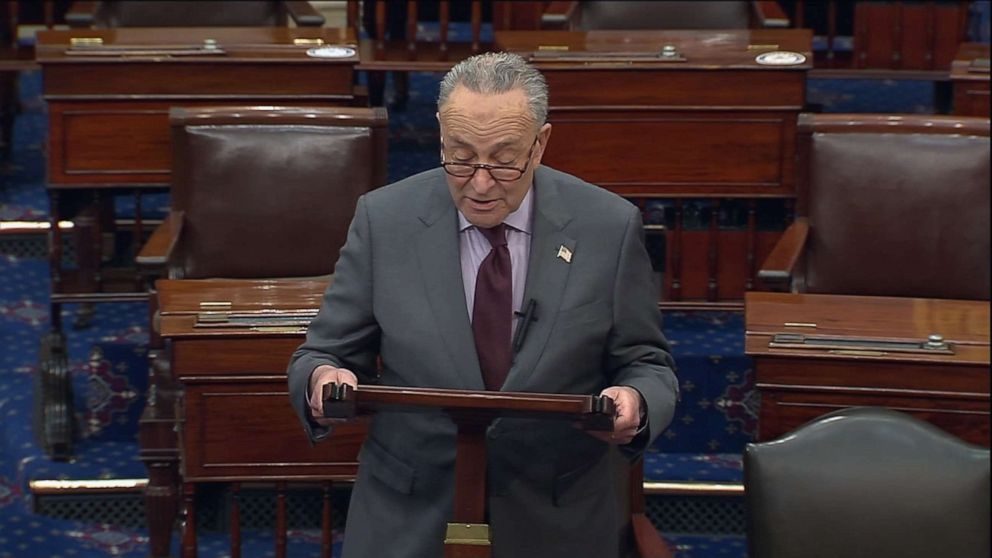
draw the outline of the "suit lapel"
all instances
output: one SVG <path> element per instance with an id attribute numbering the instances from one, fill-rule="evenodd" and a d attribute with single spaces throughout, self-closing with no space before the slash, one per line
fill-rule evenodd
<path id="1" fill-rule="evenodd" d="M 562 230 L 572 218 L 559 200 L 558 184 L 539 168 L 535 176 L 535 200 L 533 230 L 526 283 L 523 301 L 524 305 L 532 298 L 535 302 L 535 321 L 531 322 L 520 350 L 515 357 L 502 391 L 518 391 L 525 388 L 549 339 L 570 272 L 570 264 L 563 258 L 558 256 L 561 246 L 574 253 L 576 249 L 576 240 L 565 234 Z"/>
<path id="2" fill-rule="evenodd" d="M 461 379 L 462 389 L 483 390 L 484 386 L 479 365 L 464 295 L 464 287 L 461 273 L 458 234 L 457 213 L 445 188 L 433 188 L 426 206 L 419 217 L 425 227 L 417 237 L 416 244 L 419 256 L 421 279 L 438 328 L 437 334 L 441 337 L 450 354 L 456 374 Z"/>

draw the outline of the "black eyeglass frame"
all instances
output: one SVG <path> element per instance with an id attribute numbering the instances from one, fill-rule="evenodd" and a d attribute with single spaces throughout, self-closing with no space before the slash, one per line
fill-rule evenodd
<path id="1" fill-rule="evenodd" d="M 447 161 L 444 160 L 444 144 L 442 139 L 441 144 L 441 165 L 446 173 L 457 178 L 472 179 L 480 168 L 488 171 L 493 179 L 498 182 L 511 182 L 520 178 L 527 170 L 533 154 L 533 149 L 537 144 L 540 137 L 538 133 L 535 137 L 528 152 L 524 166 L 521 168 L 505 165 L 494 165 L 482 163 L 466 163 Z M 501 179 L 492 174 L 493 170 L 501 171 L 501 170 L 518 172 L 517 177 Z M 472 168 L 471 174 L 461 175 L 455 174 L 451 172 L 450 167 Z"/>

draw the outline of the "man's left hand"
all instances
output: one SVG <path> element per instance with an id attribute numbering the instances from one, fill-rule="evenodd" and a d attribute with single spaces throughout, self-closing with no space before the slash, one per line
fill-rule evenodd
<path id="1" fill-rule="evenodd" d="M 597 432 L 589 431 L 589 434 L 607 443 L 618 445 L 624 445 L 630 443 L 636 435 L 640 425 L 642 397 L 636 389 L 625 386 L 611 386 L 603 390 L 599 395 L 609 397 L 614 401 L 615 407 L 614 428 L 613 432 Z"/>

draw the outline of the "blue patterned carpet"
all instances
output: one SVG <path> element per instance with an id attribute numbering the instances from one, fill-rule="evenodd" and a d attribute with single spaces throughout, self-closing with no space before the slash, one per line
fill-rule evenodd
<path id="1" fill-rule="evenodd" d="M 33 513 L 27 482 L 36 479 L 100 479 L 145 478 L 145 468 L 137 461 L 136 420 L 141 411 L 145 389 L 146 309 L 144 303 L 97 304 L 92 329 L 67 330 L 76 408 L 82 436 L 72 463 L 48 462 L 36 444 L 31 427 L 32 384 L 38 367 L 38 341 L 48 328 L 49 263 L 41 255 L 19 256 L 0 253 L 0 522 L 0 558 L 32 556 L 69 557 L 146 556 L 148 538 L 143 530 L 52 519 Z M 741 481 L 741 449 L 755 434 L 757 408 L 749 359 L 743 355 L 743 315 L 731 313 L 667 313 L 664 324 L 679 364 L 683 398 L 672 425 L 647 456 L 646 477 L 651 480 Z M 13 160 L 0 170 L 0 220 L 40 220 L 48 215 L 44 183 L 45 106 L 40 99 L 40 75 L 36 72 L 21 76 L 22 112 L 15 121 Z M 389 180 L 395 180 L 437 165 L 437 130 L 433 105 L 439 74 L 412 74 L 407 109 L 390 113 Z M 869 82 L 812 80 L 809 86 L 809 101 L 833 112 L 933 112 L 933 89 L 927 82 Z M 668 535 L 680 558 L 746 557 L 744 537 Z M 290 556 L 317 556 L 319 534 L 309 530 L 290 531 Z M 245 532 L 244 556 L 273 556 L 271 534 Z M 228 557 L 225 538 L 208 533 L 200 539 L 200 556 L 208 558 Z M 161 215 L 169 201 L 165 193 L 144 205 L 146 216 Z M 115 205 L 119 215 L 133 215 L 131 200 L 124 198 Z M 77 307 L 67 305 L 62 323 L 70 324 Z"/>

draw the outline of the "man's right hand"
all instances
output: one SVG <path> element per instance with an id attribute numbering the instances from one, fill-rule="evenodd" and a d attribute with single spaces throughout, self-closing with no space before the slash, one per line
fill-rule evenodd
<path id="1" fill-rule="evenodd" d="M 347 384 L 356 389 L 358 383 L 356 375 L 350 370 L 329 365 L 320 365 L 311 372 L 309 388 L 309 406 L 312 417 L 319 425 L 328 425 L 341 421 L 337 419 L 323 418 L 323 402 L 322 398 L 323 386 L 330 383 Z"/>

